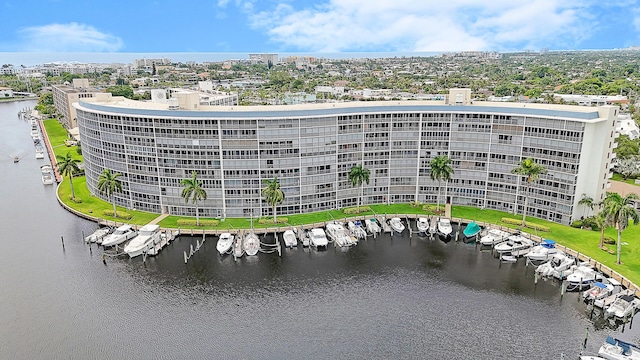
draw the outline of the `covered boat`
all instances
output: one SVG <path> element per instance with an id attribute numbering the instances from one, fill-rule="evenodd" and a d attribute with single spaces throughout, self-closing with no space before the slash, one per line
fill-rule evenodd
<path id="1" fill-rule="evenodd" d="M 290 230 L 286 230 L 283 234 L 283 239 L 285 246 L 285 247 L 290 248 L 297 247 L 297 238 L 294 232 L 295 231 L 288 229 Z"/>
<path id="2" fill-rule="evenodd" d="M 598 355 L 606 359 L 618 359 L 622 360 L 629 359 L 640 359 L 640 348 L 634 344 L 630 343 L 617 339 L 608 336 L 604 344 L 599 348 Z"/>
<path id="3" fill-rule="evenodd" d="M 583 292 L 583 298 L 585 302 L 592 302 L 596 300 L 604 298 L 610 295 L 614 290 L 614 286 L 610 284 L 606 284 L 598 281 L 593 284 L 592 287 Z"/>
<path id="4" fill-rule="evenodd" d="M 560 251 L 555 247 L 555 241 L 547 239 L 544 239 L 540 244 L 533 247 L 530 252 L 525 255 L 531 262 L 536 262 L 538 263 L 550 260 L 555 254 Z"/>
<path id="5" fill-rule="evenodd" d="M 482 229 L 481 228 L 481 227 L 474 222 L 473 221 L 468 224 L 467 225 L 463 231 L 464 236 L 467 238 L 472 238 L 479 234 Z"/>

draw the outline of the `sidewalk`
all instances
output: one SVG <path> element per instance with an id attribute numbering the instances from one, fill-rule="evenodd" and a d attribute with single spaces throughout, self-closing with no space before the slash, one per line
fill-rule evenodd
<path id="1" fill-rule="evenodd" d="M 169 216 L 169 214 L 167 213 L 163 214 L 162 214 L 151 221 L 150 224 L 157 224 L 165 218 Z"/>

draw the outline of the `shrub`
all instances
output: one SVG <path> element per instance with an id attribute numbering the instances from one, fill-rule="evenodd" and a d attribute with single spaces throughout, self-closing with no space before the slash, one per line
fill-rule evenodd
<path id="1" fill-rule="evenodd" d="M 599 231 L 600 230 L 594 217 L 589 217 L 584 219 L 583 227 L 586 228 L 590 228 L 595 231 Z"/>
<path id="2" fill-rule="evenodd" d="M 422 205 L 423 204 L 419 201 L 410 201 L 409 205 L 412 207 L 421 207 Z"/>
<path id="3" fill-rule="evenodd" d="M 525 222 L 525 227 L 544 232 L 549 232 L 550 228 L 546 226 L 538 224 L 527 222 Z M 502 218 L 501 221 L 508 224 L 517 225 L 521 225 L 521 220 L 509 218 Z"/>
<path id="4" fill-rule="evenodd" d="M 70 194 L 69 199 L 69 200 L 73 202 L 78 204 L 81 203 L 82 203 L 82 199 L 77 197 L 72 197 Z"/>
<path id="5" fill-rule="evenodd" d="M 120 211 L 116 211 L 116 216 L 114 217 L 122 219 L 129 220 L 132 218 L 132 215 L 128 213 Z M 113 216 L 113 211 L 108 209 L 104 209 L 106 210 L 103 210 L 103 215 L 108 216 Z"/>
<path id="6" fill-rule="evenodd" d="M 220 223 L 219 222 L 218 220 L 208 219 L 203 219 L 199 220 L 199 225 L 197 224 L 196 219 L 178 219 L 177 221 L 177 225 L 180 226 L 216 226 Z"/>
<path id="7" fill-rule="evenodd" d="M 259 225 L 260 224 L 267 225 L 272 225 L 276 223 L 277 222 L 279 224 L 288 222 L 288 218 L 284 217 L 277 217 L 276 221 L 275 223 L 273 219 L 274 218 L 262 218 L 258 220 Z"/>
<path id="8" fill-rule="evenodd" d="M 605 236 L 604 241 L 605 244 L 614 245 L 616 242 L 616 240 L 608 236 Z"/>
<path id="9" fill-rule="evenodd" d="M 432 204 L 426 204 L 422 206 L 422 210 L 425 211 L 426 211 L 432 214 L 435 214 L 437 206 L 438 205 Z"/>
<path id="10" fill-rule="evenodd" d="M 576 228 L 582 228 L 583 224 L 583 221 L 579 220 L 577 220 L 572 223 L 571 222 L 571 227 Z"/>
<path id="11" fill-rule="evenodd" d="M 360 205 L 359 212 L 357 207 L 347 208 L 343 209 L 343 213 L 349 215 L 362 213 L 371 211 L 371 208 L 368 206 L 361 206 Z"/>

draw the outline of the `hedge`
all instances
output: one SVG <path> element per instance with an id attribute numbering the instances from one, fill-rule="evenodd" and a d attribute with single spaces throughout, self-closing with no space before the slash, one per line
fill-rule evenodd
<path id="1" fill-rule="evenodd" d="M 275 223 L 273 219 L 274 218 L 262 218 L 258 220 L 259 225 L 260 224 L 267 225 L 272 225 L 276 223 L 277 222 L 278 224 L 282 223 L 286 223 L 288 222 L 288 218 L 284 217 L 277 217 L 277 219 Z"/>
<path id="2" fill-rule="evenodd" d="M 546 226 L 528 222 L 525 222 L 525 227 L 544 232 L 549 232 L 550 228 Z M 502 218 L 501 221 L 508 224 L 517 225 L 521 225 L 522 221 L 517 219 L 507 218 Z"/>
<path id="3" fill-rule="evenodd" d="M 215 226 L 219 225 L 219 220 L 203 219 L 199 220 L 199 225 L 196 221 L 196 219 L 178 219 L 177 221 L 177 225 L 180 226 Z"/>
<path id="4" fill-rule="evenodd" d="M 347 215 L 351 215 L 356 214 L 363 213 L 371 211 L 371 208 L 368 206 L 360 206 L 359 210 L 361 210 L 358 213 L 358 208 L 356 207 L 347 208 L 343 209 L 343 213 Z"/>
<path id="5" fill-rule="evenodd" d="M 116 218 L 124 219 L 126 220 L 130 220 L 132 217 L 132 215 L 128 213 L 119 211 L 117 211 L 116 214 Z M 106 210 L 103 210 L 103 215 L 108 216 L 113 216 L 113 211 L 108 209 L 104 209 Z"/>

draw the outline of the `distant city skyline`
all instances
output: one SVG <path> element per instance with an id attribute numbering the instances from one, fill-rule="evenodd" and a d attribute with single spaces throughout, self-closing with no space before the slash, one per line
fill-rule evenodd
<path id="1" fill-rule="evenodd" d="M 229 0 L 165 2 L 151 1 L 125 2 L 120 0 L 94 3 L 88 6 L 66 0 L 27 0 L 19 2 L 10 0 L 0 4 L 0 52 L 115 52 L 138 53 L 187 52 L 305 52 L 324 53 L 355 52 L 419 52 L 482 51 L 557 50 L 578 50 L 626 48 L 640 43 L 640 4 L 638 0 L 613 0 L 605 2 L 590 0 L 533 0 L 528 2 L 469 0 L 450 0 L 446 2 L 399 0 L 377 0 L 370 2 L 357 2 L 350 0 L 326 0 L 320 1 L 298 0 Z"/>

